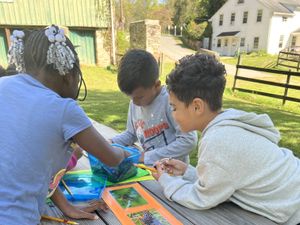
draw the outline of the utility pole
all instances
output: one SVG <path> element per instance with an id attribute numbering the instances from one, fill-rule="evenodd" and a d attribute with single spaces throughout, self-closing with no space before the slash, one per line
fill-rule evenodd
<path id="1" fill-rule="evenodd" d="M 119 0 L 120 8 L 120 13 L 119 24 L 119 28 L 122 30 L 126 29 L 125 28 L 125 20 L 124 13 L 123 0 Z"/>
<path id="2" fill-rule="evenodd" d="M 111 27 L 111 33 L 112 55 L 112 64 L 115 65 L 116 65 L 116 51 L 115 36 L 115 32 L 114 19 L 115 21 L 114 16 L 114 11 L 113 7 L 114 7 L 112 0 L 109 0 L 110 8 Z"/>

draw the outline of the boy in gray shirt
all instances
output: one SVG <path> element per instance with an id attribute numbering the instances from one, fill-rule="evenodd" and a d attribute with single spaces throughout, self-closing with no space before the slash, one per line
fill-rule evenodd
<path id="1" fill-rule="evenodd" d="M 120 90 L 131 98 L 129 106 L 127 124 L 127 129 L 123 132 L 112 139 L 112 142 L 124 145 L 132 145 L 137 141 L 142 145 L 143 151 L 140 161 L 146 164 L 152 164 L 156 161 L 168 157 L 175 158 L 185 162 L 189 162 L 189 153 L 196 147 L 197 141 L 197 132 L 191 132 L 185 133 L 180 131 L 172 116 L 168 98 L 168 93 L 165 87 L 161 85 L 159 78 L 157 62 L 151 54 L 143 50 L 130 50 L 123 57 L 119 67 L 118 76 L 118 83 Z"/>

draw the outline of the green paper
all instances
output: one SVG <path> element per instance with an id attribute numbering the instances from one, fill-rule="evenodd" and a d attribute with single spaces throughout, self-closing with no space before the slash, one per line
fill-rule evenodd
<path id="1" fill-rule="evenodd" d="M 142 169 L 138 168 L 137 171 L 137 175 L 128 179 L 124 180 L 125 181 L 115 183 L 107 181 L 106 182 L 106 186 L 112 186 L 118 184 L 122 184 L 132 182 L 142 181 L 147 180 L 152 180 L 154 179 L 150 173 L 149 171 Z M 68 174 L 92 174 L 92 171 L 90 170 L 79 170 L 77 171 L 70 171 L 66 173 Z"/>

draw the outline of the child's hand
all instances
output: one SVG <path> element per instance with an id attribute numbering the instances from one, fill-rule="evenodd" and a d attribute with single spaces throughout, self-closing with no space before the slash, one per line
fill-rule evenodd
<path id="1" fill-rule="evenodd" d="M 182 176 L 185 172 L 188 166 L 187 164 L 179 160 L 166 158 L 167 159 L 163 159 L 155 163 L 157 164 L 161 164 L 165 171 L 171 175 L 178 176 Z"/>
<path id="2" fill-rule="evenodd" d="M 80 206 L 75 206 L 70 204 L 69 203 L 67 207 L 62 210 L 64 214 L 65 215 L 71 218 L 76 219 L 88 219 L 95 220 L 99 218 L 98 216 L 92 213 L 93 212 L 98 209 L 100 209 L 106 211 L 108 208 L 106 204 L 101 200 L 94 200 L 90 202 L 89 201 L 88 205 Z"/>
<path id="3" fill-rule="evenodd" d="M 165 172 L 165 168 L 163 164 L 159 161 L 157 161 L 154 166 L 156 168 L 157 172 L 153 172 L 152 175 L 157 181 L 164 172 Z"/>
<path id="4" fill-rule="evenodd" d="M 145 154 L 142 150 L 141 155 L 139 159 L 139 162 L 143 163 L 144 161 L 144 154 Z"/>
<path id="5" fill-rule="evenodd" d="M 73 148 L 75 150 L 73 151 L 78 161 L 82 156 L 83 154 L 83 150 L 82 147 L 81 149 L 79 145 L 75 144 Z"/>

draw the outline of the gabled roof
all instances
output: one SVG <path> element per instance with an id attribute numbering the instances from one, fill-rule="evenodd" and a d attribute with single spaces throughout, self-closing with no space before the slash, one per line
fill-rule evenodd
<path id="1" fill-rule="evenodd" d="M 299 8 L 300 8 L 300 0 L 257 0 L 260 2 L 264 5 L 269 8 L 273 11 L 279 13 L 293 14 L 296 9 Z"/>

